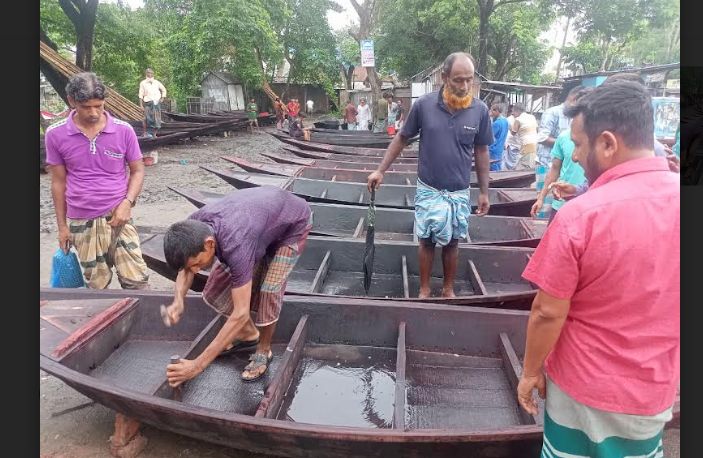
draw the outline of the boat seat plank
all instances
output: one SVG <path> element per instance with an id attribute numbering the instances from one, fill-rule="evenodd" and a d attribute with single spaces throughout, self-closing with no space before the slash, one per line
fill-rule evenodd
<path id="1" fill-rule="evenodd" d="M 472 243 L 472 241 L 469 231 L 467 230 L 466 238 L 466 242 L 468 243 Z"/>
<path id="2" fill-rule="evenodd" d="M 393 425 L 393 429 L 405 430 L 406 383 L 405 377 L 406 363 L 406 350 L 405 343 L 406 322 L 401 322 L 399 326 L 398 339 L 396 353 L 396 371 L 395 394 L 394 410 Z"/>
<path id="3" fill-rule="evenodd" d="M 413 217 L 413 233 L 412 235 L 414 244 L 419 242 L 417 234 L 417 222 Z"/>
<path id="4" fill-rule="evenodd" d="M 534 232 L 525 219 L 520 219 L 520 224 L 525 233 L 525 238 L 529 239 L 534 238 L 535 238 L 535 234 Z"/>
<path id="5" fill-rule="evenodd" d="M 359 205 L 360 204 L 364 202 L 364 199 L 365 193 L 362 191 L 359 196 L 358 201 Z"/>
<path id="6" fill-rule="evenodd" d="M 352 236 L 354 238 L 358 238 L 360 237 L 362 232 L 363 232 L 363 227 L 365 219 L 365 217 L 361 216 L 363 217 L 360 217 Z"/>
<path id="7" fill-rule="evenodd" d="M 409 288 L 408 271 L 407 264 L 407 258 L 404 254 L 402 257 L 402 274 L 403 286 L 404 298 L 408 298 L 410 297 Z"/>
<path id="8" fill-rule="evenodd" d="M 499 335 L 500 341 L 500 349 L 504 364 L 504 368 L 510 384 L 515 393 L 522 373 L 522 365 L 509 338 L 506 333 L 501 332 Z M 525 411 L 522 407 L 518 406 L 520 418 L 523 424 L 537 424 L 538 420 L 536 416 L 532 415 Z"/>
<path id="9" fill-rule="evenodd" d="M 405 206 L 410 207 L 414 207 L 414 203 L 413 201 L 407 193 L 404 194 Z"/>
<path id="10" fill-rule="evenodd" d="M 406 184 L 409 186 L 413 185 L 412 184 L 412 183 L 410 179 L 406 177 L 405 180 Z"/>
<path id="11" fill-rule="evenodd" d="M 310 287 L 310 293 L 319 293 L 326 279 L 329 268 L 331 257 L 331 252 L 332 251 L 328 250 L 325 255 L 318 269 L 316 274 Z"/>
<path id="12" fill-rule="evenodd" d="M 326 189 L 328 188 L 324 189 L 322 193 L 321 193 L 319 197 L 322 199 L 326 198 L 326 197 L 328 193 L 328 189 Z"/>
<path id="13" fill-rule="evenodd" d="M 487 295 L 488 293 L 486 288 L 481 278 L 473 261 L 470 258 L 468 261 L 468 272 L 470 282 L 474 290 L 475 294 L 480 295 Z"/>
<path id="14" fill-rule="evenodd" d="M 303 315 L 299 321 L 283 355 L 278 369 L 271 382 L 268 386 L 256 412 L 254 417 L 265 418 L 276 418 L 284 398 L 284 396 L 292 380 L 295 370 L 298 365 L 303 354 L 307 333 L 308 326 L 307 325 L 308 315 Z"/>
<path id="15" fill-rule="evenodd" d="M 140 299 L 128 298 L 116 301 L 113 305 L 94 316 L 82 326 L 74 331 L 55 348 L 50 356 L 55 359 L 60 361 L 85 344 L 94 337 L 131 311 L 135 308 Z"/>

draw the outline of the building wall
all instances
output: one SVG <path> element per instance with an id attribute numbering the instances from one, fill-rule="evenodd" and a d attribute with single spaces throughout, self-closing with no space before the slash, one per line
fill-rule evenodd
<path id="1" fill-rule="evenodd" d="M 313 113 L 326 113 L 330 111 L 331 107 L 331 103 L 327 94 L 321 87 L 315 85 L 303 84 L 290 84 L 286 92 L 287 83 L 272 83 L 271 86 L 274 92 L 286 103 L 292 98 L 297 98 L 301 106 L 301 111 L 305 112 L 305 107 L 307 100 L 313 100 Z"/>
<path id="2" fill-rule="evenodd" d="M 221 79 L 210 73 L 201 83 L 201 93 L 203 99 L 213 98 L 214 100 L 212 111 L 217 111 L 230 110 L 229 96 L 226 83 Z"/>

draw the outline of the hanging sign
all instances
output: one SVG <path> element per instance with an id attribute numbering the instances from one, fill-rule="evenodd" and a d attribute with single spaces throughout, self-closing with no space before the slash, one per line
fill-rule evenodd
<path id="1" fill-rule="evenodd" d="M 375 60 L 374 53 L 373 40 L 366 39 L 360 41 L 361 55 L 361 63 L 362 67 L 375 67 Z"/>

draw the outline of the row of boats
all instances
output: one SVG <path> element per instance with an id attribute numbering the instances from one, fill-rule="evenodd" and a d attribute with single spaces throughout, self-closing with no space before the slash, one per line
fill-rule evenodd
<path id="1" fill-rule="evenodd" d="M 186 300 L 186 314 L 176 327 L 164 327 L 158 309 L 172 300 L 172 292 L 108 290 L 40 290 L 40 367 L 101 404 L 158 428 L 255 453 L 295 457 L 480 456 L 490 457 L 539 456 L 544 414 L 530 415 L 519 407 L 514 393 L 521 373 L 527 318 L 536 287 L 520 276 L 546 228 L 546 222 L 527 217 L 537 193 L 528 187 L 534 176 L 532 172 L 491 172 L 491 214 L 470 219 L 468 237 L 460 243 L 454 299 L 441 299 L 441 256 L 435 256 L 432 277 L 433 299 L 417 300 L 419 274 L 413 208 L 417 151 L 409 147 L 387 175 L 376 197 L 374 277 L 367 295 L 363 286 L 362 256 L 365 244 L 368 195 L 364 179 L 382 157 L 383 149 L 300 141 L 271 132 L 287 143 L 285 151 L 265 154 L 272 162 L 253 162 L 234 157 L 222 158 L 241 170 L 202 166 L 237 188 L 266 185 L 280 186 L 308 200 L 313 212 L 313 228 L 305 248 L 288 281 L 284 303 L 274 337 L 273 360 L 265 377 L 254 382 L 243 382 L 239 375 L 248 361 L 245 353 L 219 358 L 177 392 L 166 383 L 165 368 L 171 355 L 189 358 L 199 355 L 226 321 L 199 297 L 209 272 L 200 271 Z M 163 229 L 141 227 L 142 251 L 149 268 L 174 280 L 163 255 Z M 171 188 L 198 208 L 223 196 L 202 190 Z M 679 422 L 679 402 L 677 398 L 673 423 Z"/>

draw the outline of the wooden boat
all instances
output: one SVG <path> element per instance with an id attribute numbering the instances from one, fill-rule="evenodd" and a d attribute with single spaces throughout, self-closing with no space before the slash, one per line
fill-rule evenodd
<path id="1" fill-rule="evenodd" d="M 305 150 L 318 151 L 338 154 L 347 154 L 361 156 L 372 156 L 382 158 L 385 153 L 385 148 L 375 148 L 355 147 L 335 145 L 297 140 L 285 134 L 274 131 L 267 132 L 281 141 Z M 408 148 L 403 151 L 404 157 L 417 157 L 417 149 Z"/>
<path id="2" fill-rule="evenodd" d="M 247 353 L 218 358 L 197 377 L 185 383 L 178 393 L 167 385 L 165 368 L 173 354 L 192 359 L 202 352 L 225 321 L 196 295 L 187 295 L 185 316 L 176 327 L 164 328 L 159 315 L 159 305 L 170 301 L 171 295 L 165 292 L 45 288 L 40 290 L 40 368 L 98 403 L 155 428 L 253 453 L 290 457 L 515 457 L 538 456 L 542 442 L 543 404 L 537 417 L 525 413 L 517 404 L 515 392 L 524 353 L 527 312 L 407 303 L 286 296 L 273 338 L 273 359 L 265 376 L 255 382 L 242 382 L 239 375 L 247 363 Z M 680 418 L 680 396 L 674 407 L 674 422 Z"/>
<path id="3" fill-rule="evenodd" d="M 275 164 L 251 161 L 231 156 L 220 156 L 224 159 L 235 164 L 244 170 L 249 172 L 282 176 L 295 177 L 344 182 L 366 183 L 370 172 L 357 169 L 345 169 Z M 501 188 L 506 187 L 511 188 L 528 187 L 534 180 L 534 171 L 499 171 L 489 173 L 489 187 L 494 188 Z M 389 171 L 384 174 L 384 184 L 394 184 L 417 185 L 417 172 L 409 172 Z M 477 173 L 471 172 L 471 186 L 478 186 Z"/>
<path id="4" fill-rule="evenodd" d="M 470 220 L 468 237 L 460 242 L 475 245 L 512 246 L 536 247 L 547 228 L 547 222 L 529 217 L 487 216 L 475 217 Z M 309 235 L 365 239 L 367 224 L 366 222 L 367 207 L 361 206 L 330 204 L 309 202 L 313 215 L 313 227 Z M 378 208 L 376 212 L 375 231 L 375 240 L 417 241 L 414 229 L 414 214 L 412 210 L 388 208 Z M 225 194 L 198 190 L 169 187 L 170 189 L 185 198 L 198 208 L 221 199 Z"/>
<path id="5" fill-rule="evenodd" d="M 335 119 L 329 119 L 327 120 L 323 120 L 315 122 L 312 124 L 317 128 L 325 128 L 325 130 L 338 130 L 340 125 L 339 120 Z"/>
<path id="6" fill-rule="evenodd" d="M 384 134 L 380 136 L 376 134 L 369 134 L 356 136 L 342 135 L 318 132 L 311 132 L 311 142 L 350 147 L 379 148 L 385 149 L 394 138 Z M 279 131 L 284 135 L 290 135 L 285 131 Z"/>
<path id="7" fill-rule="evenodd" d="M 286 151 L 303 158 L 322 159 L 351 162 L 358 162 L 379 164 L 382 160 L 384 156 L 369 156 L 349 154 L 320 152 L 318 151 L 304 150 L 294 146 L 288 145 L 281 147 Z M 415 151 L 411 151 L 407 154 L 404 150 L 400 155 L 393 163 L 393 165 L 406 164 L 417 166 L 418 158 Z"/>
<path id="8" fill-rule="evenodd" d="M 532 248 L 516 247 L 460 245 L 455 285 L 456 298 L 441 298 L 442 278 L 441 248 L 436 249 L 432 272 L 431 285 L 433 297 L 421 300 L 417 298 L 419 287 L 419 269 L 416 244 L 389 240 L 375 240 L 374 276 L 368 295 L 364 291 L 362 262 L 365 240 L 312 236 L 308 236 L 305 248 L 287 282 L 286 294 L 337 296 L 374 299 L 404 300 L 459 305 L 470 305 L 511 309 L 529 310 L 536 291 L 531 283 L 522 279 L 521 275 L 532 253 Z M 163 233 L 151 231 L 143 236 L 141 246 L 143 257 L 149 268 L 168 279 L 175 280 L 177 273 L 166 264 L 163 249 Z M 202 271 L 197 274 L 191 290 L 202 291 L 208 276 L 208 272 Z"/>
<path id="9" fill-rule="evenodd" d="M 379 162 L 364 162 L 342 161 L 323 159 L 314 159 L 306 157 L 300 157 L 283 154 L 263 152 L 260 154 L 271 159 L 276 162 L 282 164 L 290 164 L 314 167 L 330 168 L 351 169 L 371 171 L 375 170 L 378 166 Z M 403 171 L 408 172 L 417 170 L 417 162 L 415 159 L 414 162 L 404 163 L 398 163 L 395 161 L 387 171 Z M 324 157 L 327 153 L 318 153 Z"/>
<path id="10" fill-rule="evenodd" d="M 200 167 L 218 176 L 238 189 L 267 185 L 280 187 L 313 202 L 336 203 L 342 204 L 361 205 L 369 203 L 369 194 L 365 183 L 336 182 L 332 181 L 239 172 L 215 169 L 205 166 Z M 530 216 L 530 210 L 536 199 L 536 191 L 528 188 L 502 188 L 498 189 L 489 189 L 488 195 L 491 206 L 489 211 L 490 215 L 511 216 Z M 377 193 L 375 203 L 377 207 L 404 208 L 414 209 L 415 185 L 400 185 L 384 184 Z M 473 211 L 478 197 L 479 190 L 473 188 L 469 190 Z"/>

